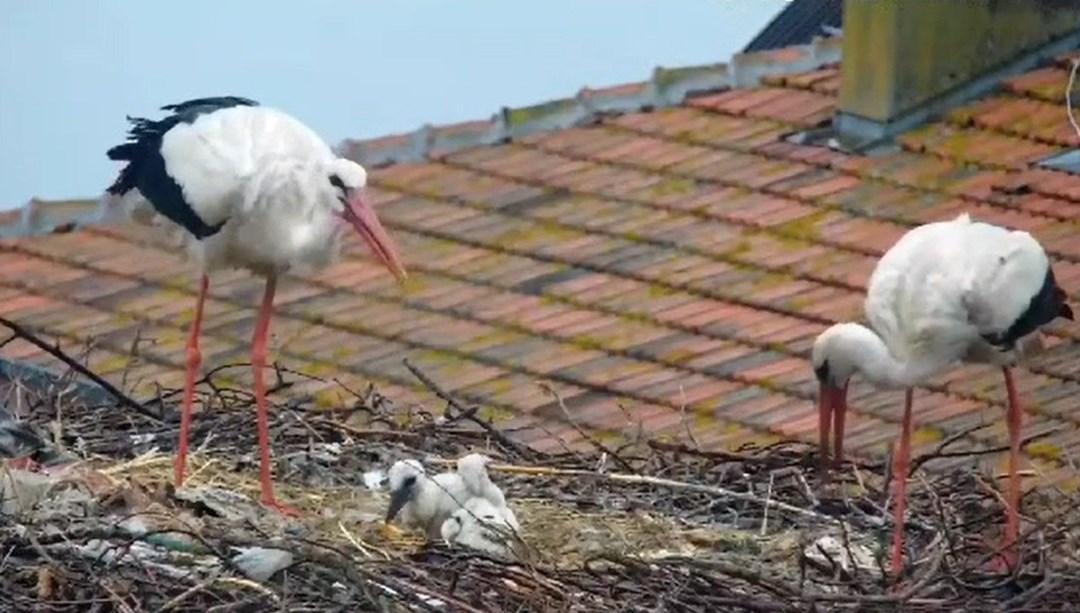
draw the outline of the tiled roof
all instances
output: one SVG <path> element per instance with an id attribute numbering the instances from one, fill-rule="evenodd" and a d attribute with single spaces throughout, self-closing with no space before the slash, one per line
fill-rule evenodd
<path id="1" fill-rule="evenodd" d="M 680 437 L 689 426 L 702 446 L 725 447 L 777 438 L 816 439 L 816 385 L 807 357 L 814 336 L 832 322 L 860 317 L 866 281 L 879 255 L 911 226 L 968 211 L 978 218 L 1033 231 L 1051 253 L 1061 285 L 1080 289 L 1080 176 L 1030 167 L 1033 162 L 1077 144 L 1064 112 L 1067 60 L 1008 81 L 1001 92 L 948 114 L 942 121 L 904 135 L 893 153 L 869 158 L 787 141 L 787 135 L 826 124 L 834 111 L 839 74 L 836 64 L 791 74 L 767 76 L 759 87 L 716 92 L 650 112 L 554 115 L 554 128 L 463 149 L 443 145 L 464 132 L 487 140 L 507 125 L 497 120 L 344 146 L 383 167 L 371 172 L 371 197 L 404 252 L 411 280 L 404 290 L 355 244 L 342 263 L 311 279 L 288 279 L 280 288 L 272 349 L 277 359 L 299 370 L 359 386 L 370 380 L 393 398 L 431 401 L 401 363 L 405 356 L 455 393 L 522 427 L 520 437 L 540 446 L 556 445 L 549 433 L 578 441 L 559 404 L 539 383 L 556 390 L 579 425 L 602 433 L 642 427 L 655 434 Z M 95 337 L 91 367 L 110 378 L 180 385 L 195 288 L 192 266 L 164 248 L 156 231 L 131 225 L 99 225 L 72 232 L 0 241 L 0 314 L 57 335 L 69 346 Z M 1076 393 L 1080 384 L 1080 355 L 1073 326 L 1054 324 L 1047 351 L 1017 375 L 1027 409 L 1027 436 L 1060 430 L 1026 449 L 1050 477 L 1072 474 L 1064 468 L 1080 450 Z M 916 453 L 928 451 L 953 434 L 967 446 L 1003 443 L 1003 388 L 996 370 L 968 366 L 940 377 L 916 392 Z M 239 272 L 218 274 L 212 282 L 203 340 L 207 367 L 245 358 L 261 282 Z M 851 390 L 850 451 L 858 456 L 882 453 L 898 433 L 902 398 L 855 381 Z M 48 363 L 47 356 L 17 341 L 0 348 L 0 357 Z M 331 384 L 314 381 L 298 387 L 327 405 L 336 402 Z M 142 340 L 137 361 L 126 357 L 137 335 Z M 247 369 L 238 369 L 235 380 L 248 383 Z M 993 426 L 961 436 L 980 422 Z"/>

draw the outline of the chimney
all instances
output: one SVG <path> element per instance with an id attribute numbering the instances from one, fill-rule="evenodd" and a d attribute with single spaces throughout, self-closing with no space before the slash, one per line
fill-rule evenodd
<path id="1" fill-rule="evenodd" d="M 1075 0 L 844 0 L 841 75 L 839 106 L 834 128 L 843 146 L 863 150 L 926 121 L 930 117 L 991 91 L 1003 78 L 1034 68 L 1038 63 L 1080 46 L 1080 3 Z"/>

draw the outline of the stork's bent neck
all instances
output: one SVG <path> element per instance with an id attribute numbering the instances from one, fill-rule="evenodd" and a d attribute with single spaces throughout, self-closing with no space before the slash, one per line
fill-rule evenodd
<path id="1" fill-rule="evenodd" d="M 868 327 L 855 323 L 837 324 L 822 334 L 825 339 L 824 357 L 834 378 L 844 382 L 857 371 L 876 387 L 899 389 L 911 387 L 930 376 L 943 365 L 914 358 L 900 360 L 890 351 L 884 340 Z"/>

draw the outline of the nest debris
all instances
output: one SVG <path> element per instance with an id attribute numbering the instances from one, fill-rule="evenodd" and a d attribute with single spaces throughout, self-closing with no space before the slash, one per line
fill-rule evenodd
<path id="1" fill-rule="evenodd" d="M 907 566 L 897 580 L 883 568 L 892 524 L 883 464 L 849 463 L 845 471 L 823 482 L 815 448 L 792 443 L 722 452 L 699 450 L 696 444 L 629 438 L 620 447 L 587 438 L 592 448 L 543 453 L 523 445 L 458 402 L 411 364 L 420 380 L 448 403 L 441 414 L 399 406 L 369 387 L 340 410 L 317 409 L 309 398 L 276 401 L 271 424 L 279 498 L 304 513 L 293 521 L 259 508 L 252 401 L 248 392 L 217 385 L 212 371 L 198 385 L 206 410 L 194 421 L 191 477 L 179 492 L 171 487 L 172 460 L 178 423 L 172 390 L 148 402 L 122 397 L 111 403 L 91 403 L 56 390 L 18 390 L 22 419 L 53 425 L 54 443 L 82 458 L 59 472 L 65 479 L 38 493 L 44 503 L 25 505 L 0 523 L 0 609 L 14 611 L 393 611 L 649 612 L 662 611 L 1078 611 L 1080 580 L 1076 527 L 1080 524 L 1080 501 L 1056 489 L 1031 491 L 1023 502 L 1029 528 L 1021 534 L 1022 566 L 1009 575 L 991 572 L 988 563 L 1001 530 L 1003 499 L 991 481 L 970 468 L 915 472 L 909 494 Z M 517 512 L 530 556 L 513 563 L 387 531 L 380 523 L 387 499 L 375 472 L 404 457 L 418 457 L 436 471 L 447 461 L 477 449 L 494 458 L 493 474 Z M 239 553 L 276 552 L 282 567 L 254 572 Z M 278 393 L 301 376 L 278 368 Z"/>

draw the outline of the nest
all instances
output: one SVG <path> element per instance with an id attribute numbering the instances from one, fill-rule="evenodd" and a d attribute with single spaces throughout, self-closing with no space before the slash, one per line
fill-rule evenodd
<path id="1" fill-rule="evenodd" d="M 53 426 L 54 443 L 81 459 L 56 470 L 53 479 L 0 525 L 0 609 L 11 611 L 469 611 L 653 612 L 658 611 L 1008 611 L 1075 610 L 1080 598 L 1080 563 L 1074 528 L 1080 520 L 1080 502 L 1055 489 L 1035 490 L 1023 502 L 1028 529 L 1021 532 L 1022 565 L 1010 574 L 992 573 L 989 563 L 1002 530 L 1003 500 L 992 481 L 969 467 L 940 472 L 916 471 L 910 484 L 906 566 L 898 578 L 886 573 L 884 561 L 892 528 L 885 464 L 852 463 L 823 481 L 815 448 L 794 443 L 710 453 L 693 445 L 633 438 L 618 446 L 587 438 L 590 447 L 546 454 L 524 446 L 413 370 L 448 405 L 440 414 L 395 405 L 372 388 L 356 394 L 348 407 L 330 412 L 301 397 L 274 403 L 271 425 L 278 497 L 303 513 L 291 520 L 260 508 L 252 398 L 245 391 L 221 387 L 209 376 L 198 385 L 202 402 L 212 408 L 195 419 L 188 481 L 180 491 L 172 487 L 172 462 L 178 423 L 173 390 L 150 402 L 118 395 L 114 403 L 91 403 L 57 393 L 24 394 L 19 403 L 24 420 Z M 508 562 L 387 528 L 381 522 L 388 496 L 379 484 L 379 472 L 401 457 L 419 457 L 432 471 L 473 450 L 493 457 L 492 474 L 518 515 L 529 555 Z M 289 373 L 279 368 L 278 392 L 291 385 Z M 28 473 L 5 471 L 0 479 L 28 478 Z"/>

